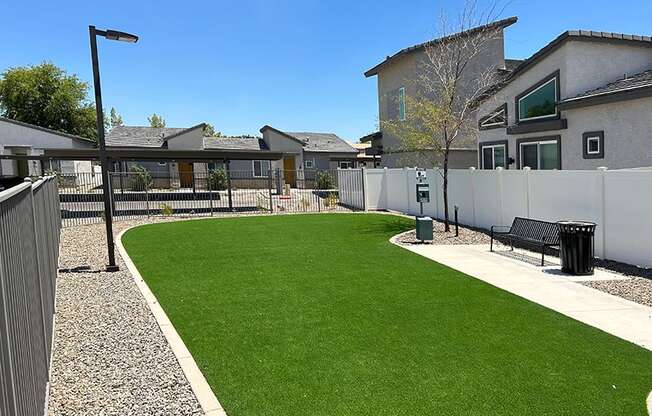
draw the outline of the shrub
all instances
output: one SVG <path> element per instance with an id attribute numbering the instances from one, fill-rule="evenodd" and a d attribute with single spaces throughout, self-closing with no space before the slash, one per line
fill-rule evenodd
<path id="1" fill-rule="evenodd" d="M 328 189 L 334 189 L 335 185 L 333 177 L 328 173 L 330 172 L 321 171 L 316 174 L 316 185 L 317 189 L 327 190 Z"/>
<path id="2" fill-rule="evenodd" d="M 129 176 L 131 189 L 135 191 L 143 191 L 151 188 L 153 181 L 151 174 L 143 167 L 139 165 L 135 165 L 130 168 L 130 174 Z"/>
<path id="3" fill-rule="evenodd" d="M 166 217 L 172 216 L 174 212 L 173 208 L 170 205 L 163 203 L 160 205 L 161 214 Z"/>
<path id="4" fill-rule="evenodd" d="M 211 190 L 226 190 L 228 185 L 226 170 L 222 169 L 217 169 L 209 171 L 208 178 L 209 186 Z"/>

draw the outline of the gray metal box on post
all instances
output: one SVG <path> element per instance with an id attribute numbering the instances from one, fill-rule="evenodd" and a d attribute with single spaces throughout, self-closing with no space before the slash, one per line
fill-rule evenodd
<path id="1" fill-rule="evenodd" d="M 429 190 L 429 185 L 426 181 L 426 170 L 416 170 L 416 177 L 417 182 L 416 187 L 416 197 L 417 201 L 420 205 L 420 215 L 416 217 L 416 238 L 422 242 L 433 240 L 433 222 L 432 218 L 423 215 L 423 203 L 430 203 Z"/>
<path id="2" fill-rule="evenodd" d="M 433 241 L 433 222 L 432 218 L 428 217 L 416 217 L 416 236 L 418 240 L 423 241 Z"/>

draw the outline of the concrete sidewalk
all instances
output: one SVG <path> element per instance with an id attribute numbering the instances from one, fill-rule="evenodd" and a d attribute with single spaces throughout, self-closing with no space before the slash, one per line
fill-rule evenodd
<path id="1" fill-rule="evenodd" d="M 568 276 L 561 273 L 557 259 L 551 257 L 546 259 L 549 266 L 542 267 L 502 254 L 489 252 L 489 245 L 399 245 L 404 248 L 519 296 L 648 349 L 652 351 L 652 308 L 623 299 L 577 283 L 577 281 L 622 279 L 626 277 L 597 269 L 595 276 L 583 277 Z"/>

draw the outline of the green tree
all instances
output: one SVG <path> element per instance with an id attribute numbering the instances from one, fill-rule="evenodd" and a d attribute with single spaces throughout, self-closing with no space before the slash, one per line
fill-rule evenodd
<path id="1" fill-rule="evenodd" d="M 47 128 L 96 140 L 96 115 L 94 105 L 88 98 L 88 84 L 82 81 L 75 75 L 69 75 L 62 69 L 51 63 L 45 62 L 39 65 L 9 68 L 0 75 L 0 114 L 5 117 Z"/>
<path id="2" fill-rule="evenodd" d="M 209 123 L 205 123 L 204 131 L 203 132 L 205 137 L 222 137 L 222 136 L 221 132 L 215 130 L 213 125 Z"/>
<path id="3" fill-rule="evenodd" d="M 160 116 L 155 113 L 153 113 L 151 117 L 147 117 L 151 127 L 162 128 L 166 126 L 166 122 L 164 118 Z"/>
<path id="4" fill-rule="evenodd" d="M 118 126 L 122 126 L 123 124 L 123 120 L 121 116 L 117 113 L 116 109 L 112 107 L 110 111 L 110 120 L 109 118 L 110 128 L 112 128 Z"/>

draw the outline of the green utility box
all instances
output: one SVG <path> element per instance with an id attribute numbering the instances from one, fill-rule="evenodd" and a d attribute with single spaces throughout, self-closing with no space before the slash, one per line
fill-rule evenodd
<path id="1" fill-rule="evenodd" d="M 416 236 L 418 240 L 423 241 L 433 241 L 433 222 L 432 218 L 420 216 L 421 217 L 416 217 Z"/>

